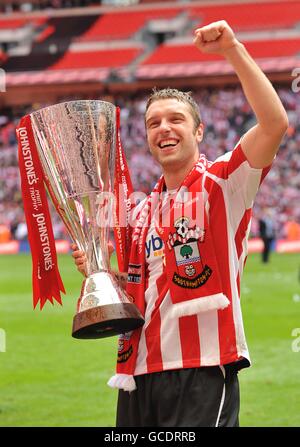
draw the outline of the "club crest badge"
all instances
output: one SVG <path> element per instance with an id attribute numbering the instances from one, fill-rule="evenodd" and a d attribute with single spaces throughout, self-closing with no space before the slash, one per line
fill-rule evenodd
<path id="1" fill-rule="evenodd" d="M 199 253 L 197 241 L 193 242 L 191 242 L 183 244 L 181 243 L 178 245 L 174 246 L 176 260 L 176 264 L 179 266 L 185 265 L 197 262 L 201 261 L 200 260 L 200 255 Z"/>
<path id="2" fill-rule="evenodd" d="M 177 272 L 174 273 L 172 280 L 178 286 L 192 289 L 200 287 L 205 284 L 212 274 L 212 269 L 203 261 L 199 248 L 199 243 L 203 243 L 205 239 L 205 230 L 196 225 L 190 229 L 189 222 L 189 218 L 185 217 L 181 217 L 174 224 L 176 231 L 175 233 L 170 233 L 167 243 L 169 250 L 174 250 L 175 257 L 177 268 Z"/>
<path id="3" fill-rule="evenodd" d="M 127 361 L 132 354 L 133 353 L 133 349 L 132 345 L 127 346 L 129 344 L 125 342 L 128 342 L 132 333 L 132 331 L 124 334 L 120 334 L 118 341 L 118 354 L 117 363 L 123 363 Z"/>

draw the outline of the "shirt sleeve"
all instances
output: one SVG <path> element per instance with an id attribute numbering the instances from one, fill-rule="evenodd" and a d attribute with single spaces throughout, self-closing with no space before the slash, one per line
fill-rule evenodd
<path id="1" fill-rule="evenodd" d="M 243 151 L 239 142 L 233 150 L 219 157 L 212 163 L 208 169 L 209 175 L 217 183 L 227 190 L 228 196 L 233 196 L 237 194 L 242 197 L 246 209 L 250 208 L 252 204 L 260 185 L 272 166 L 271 165 L 262 169 L 252 168 L 249 163 Z"/>

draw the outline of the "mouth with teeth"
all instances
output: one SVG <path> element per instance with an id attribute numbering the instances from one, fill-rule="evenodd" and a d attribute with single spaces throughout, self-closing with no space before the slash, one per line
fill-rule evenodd
<path id="1" fill-rule="evenodd" d="M 160 149 L 166 150 L 175 148 L 177 145 L 179 141 L 180 140 L 175 139 L 171 138 L 173 139 L 167 139 L 160 141 L 158 145 Z"/>

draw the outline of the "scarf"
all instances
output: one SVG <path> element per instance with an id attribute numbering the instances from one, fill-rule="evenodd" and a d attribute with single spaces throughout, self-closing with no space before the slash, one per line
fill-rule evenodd
<path id="1" fill-rule="evenodd" d="M 162 208 L 162 197 L 165 184 L 163 176 L 159 181 L 150 195 L 138 213 L 136 225 L 132 235 L 132 241 L 128 269 L 127 293 L 134 297 L 134 301 L 141 313 L 145 316 L 145 287 L 146 281 L 145 242 L 152 218 L 154 218 L 156 230 L 158 234 L 164 242 L 165 270 L 172 303 L 171 315 L 176 318 L 214 310 L 223 309 L 229 305 L 229 301 L 222 291 L 222 285 L 207 215 L 204 204 L 202 185 L 203 174 L 207 168 L 207 159 L 202 155 L 187 176 L 178 190 L 174 200 Z M 135 368 L 142 327 L 129 333 L 123 334 L 119 337 L 117 366 L 117 373 L 109 380 L 108 385 L 114 388 L 121 388 L 127 391 L 133 391 L 136 387 L 133 376 Z"/>

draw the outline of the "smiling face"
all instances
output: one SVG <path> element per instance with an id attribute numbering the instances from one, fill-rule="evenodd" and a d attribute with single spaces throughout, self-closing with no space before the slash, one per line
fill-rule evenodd
<path id="1" fill-rule="evenodd" d="M 195 122 L 189 104 L 179 101 L 175 98 L 158 99 L 151 103 L 146 113 L 145 119 L 146 123 L 147 138 L 150 150 L 154 157 L 160 164 L 164 172 L 178 169 L 191 168 L 198 159 L 199 155 L 198 146 L 202 139 L 203 135 L 203 125 L 201 124 L 196 128 Z"/>

